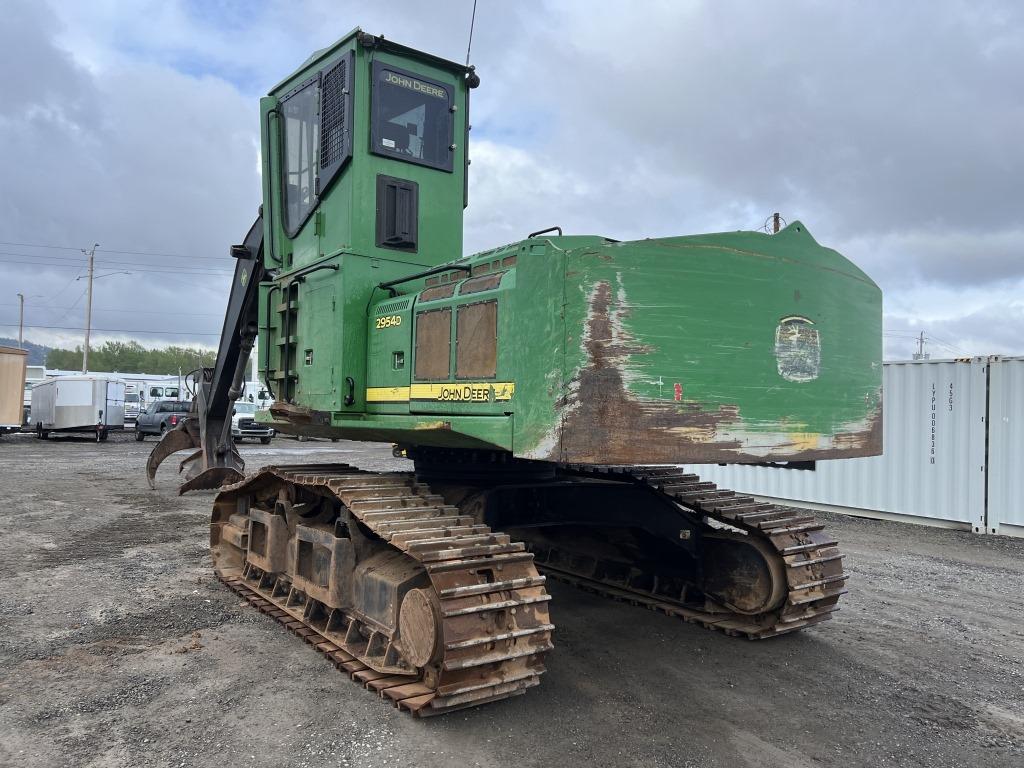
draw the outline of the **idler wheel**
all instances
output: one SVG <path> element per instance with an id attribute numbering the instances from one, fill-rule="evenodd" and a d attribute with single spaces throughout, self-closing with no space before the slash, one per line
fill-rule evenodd
<path id="1" fill-rule="evenodd" d="M 402 647 L 408 660 L 416 667 L 425 667 L 440 656 L 441 630 L 440 614 L 436 599 L 432 590 L 424 589 L 413 589 L 407 593 L 401 605 L 399 617 L 399 628 Z"/>
<path id="2" fill-rule="evenodd" d="M 753 615 L 762 613 L 780 606 L 787 595 L 787 585 L 784 562 L 779 554 L 767 543 L 752 536 L 724 533 L 717 533 L 704 536 L 703 568 L 704 574 L 703 590 L 709 596 L 739 613 Z"/>

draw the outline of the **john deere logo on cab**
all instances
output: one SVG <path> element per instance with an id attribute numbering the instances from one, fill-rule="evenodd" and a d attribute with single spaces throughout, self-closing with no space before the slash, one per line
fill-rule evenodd
<path id="1" fill-rule="evenodd" d="M 442 88 L 405 76 L 389 71 L 385 71 L 384 76 L 384 82 L 438 98 L 447 99 L 447 92 Z"/>

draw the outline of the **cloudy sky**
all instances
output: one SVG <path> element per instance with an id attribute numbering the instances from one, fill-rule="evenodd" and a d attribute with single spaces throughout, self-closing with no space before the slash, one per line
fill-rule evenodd
<path id="1" fill-rule="evenodd" d="M 910 356 L 916 334 L 924 330 L 932 357 L 1024 352 L 1024 5 L 1014 2 L 652 2 L 479 2 L 472 56 L 484 83 L 474 94 L 471 199 L 466 221 L 466 250 L 486 249 L 556 222 L 572 233 L 598 233 L 621 239 L 759 228 L 773 211 L 804 222 L 817 239 L 851 257 L 883 287 L 886 304 L 886 354 L 891 360 Z M 27 339 L 41 343 L 74 345 L 82 337 L 84 289 L 82 248 L 99 242 L 93 324 L 98 338 L 137 338 L 147 344 L 217 342 L 227 293 L 228 245 L 244 236 L 259 203 L 257 99 L 310 55 L 356 26 L 454 60 L 464 60 L 472 0 L 373 3 L 336 0 L 5 0 L 0 36 L 0 337 L 17 335 L 18 292 L 26 294 Z"/>

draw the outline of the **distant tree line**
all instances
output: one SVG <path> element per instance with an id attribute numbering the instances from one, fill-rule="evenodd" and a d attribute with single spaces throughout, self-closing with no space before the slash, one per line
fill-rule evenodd
<path id="1" fill-rule="evenodd" d="M 200 367 L 208 367 L 213 365 L 216 355 L 215 351 L 192 347 L 170 346 L 165 348 L 149 349 L 134 341 L 128 342 L 108 341 L 98 347 L 90 347 L 89 360 L 89 370 L 128 373 L 145 373 L 175 375 L 180 371 L 184 373 Z M 46 367 L 51 369 L 80 370 L 82 366 L 83 347 L 79 346 L 74 349 L 49 349 L 46 359 Z"/>
<path id="2" fill-rule="evenodd" d="M 50 349 L 44 346 L 25 341 L 20 346 L 29 353 L 26 361 L 27 365 L 45 365 L 46 354 Z M 19 344 L 17 339 L 6 337 L 0 337 L 0 346 L 18 348 Z"/>

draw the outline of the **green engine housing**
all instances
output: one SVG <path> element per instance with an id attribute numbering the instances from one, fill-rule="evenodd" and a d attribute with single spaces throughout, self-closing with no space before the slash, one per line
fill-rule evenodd
<path id="1" fill-rule="evenodd" d="M 799 221 L 774 234 L 738 232 L 620 242 L 597 236 L 540 235 L 461 259 L 470 89 L 479 82 L 473 70 L 356 31 L 319 53 L 263 100 L 264 262 L 271 276 L 260 285 L 259 369 L 278 401 L 265 418 L 284 432 L 415 445 L 507 451 L 519 458 L 572 463 L 666 463 L 805 461 L 881 454 L 881 291 L 862 271 L 834 250 L 820 246 Z"/>

